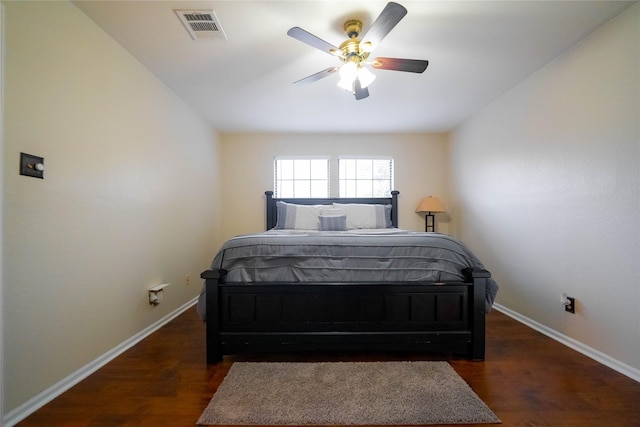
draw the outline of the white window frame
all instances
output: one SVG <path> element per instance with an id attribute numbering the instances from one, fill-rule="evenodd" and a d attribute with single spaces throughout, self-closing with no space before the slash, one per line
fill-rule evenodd
<path id="1" fill-rule="evenodd" d="M 390 193 L 394 188 L 394 161 L 392 156 L 338 156 L 338 193 L 339 197 L 390 197 Z M 388 166 L 388 176 L 383 179 L 375 178 L 375 171 L 376 164 L 385 166 L 385 170 Z M 346 172 L 345 165 L 349 161 L 364 162 L 360 169 L 356 163 L 351 171 L 354 175 L 345 176 Z M 366 165 L 367 162 L 372 162 L 370 166 Z"/>
<path id="2" fill-rule="evenodd" d="M 276 156 L 274 159 L 274 196 L 278 198 L 330 198 L 331 168 L 330 156 Z M 314 168 L 313 161 L 322 161 L 326 161 L 326 173 L 324 177 L 317 175 L 321 169 L 315 169 L 316 175 L 314 179 Z M 304 175 L 296 175 L 296 163 L 299 167 L 301 162 L 308 162 L 310 163 L 308 167 L 304 164 L 302 169 L 297 170 Z M 280 161 L 288 163 L 293 162 L 289 165 L 280 163 L 280 169 L 278 166 Z M 318 168 L 318 162 L 314 166 Z M 287 170 L 290 166 L 293 169 Z"/>

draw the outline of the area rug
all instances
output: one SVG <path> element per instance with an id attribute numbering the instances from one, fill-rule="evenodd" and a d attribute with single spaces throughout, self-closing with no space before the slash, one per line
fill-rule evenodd
<path id="1" fill-rule="evenodd" d="M 235 362 L 198 421 L 198 425 L 372 425 L 412 425 L 497 423 L 501 422 L 447 362 L 347 362 L 291 363 Z"/>

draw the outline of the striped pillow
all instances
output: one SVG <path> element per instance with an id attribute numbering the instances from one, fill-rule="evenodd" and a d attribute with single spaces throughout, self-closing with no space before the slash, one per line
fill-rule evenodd
<path id="1" fill-rule="evenodd" d="M 318 230 L 318 216 L 325 205 L 300 205 L 277 201 L 276 203 L 277 211 L 277 223 L 274 229 L 287 229 L 310 230 Z"/>
<path id="2" fill-rule="evenodd" d="M 346 219 L 346 215 L 334 216 L 328 216 L 321 215 L 319 218 L 319 231 L 347 231 Z"/>

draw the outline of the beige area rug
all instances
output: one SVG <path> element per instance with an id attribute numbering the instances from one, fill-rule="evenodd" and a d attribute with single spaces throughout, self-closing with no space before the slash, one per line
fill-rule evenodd
<path id="1" fill-rule="evenodd" d="M 198 421 L 200 425 L 232 424 L 249 425 L 407 425 L 501 423 L 496 416 L 447 362 L 349 362 L 289 363 L 235 362 Z"/>

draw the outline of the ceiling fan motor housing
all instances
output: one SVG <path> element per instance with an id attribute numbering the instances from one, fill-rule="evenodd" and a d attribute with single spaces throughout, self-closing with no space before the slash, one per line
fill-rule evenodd
<path id="1" fill-rule="evenodd" d="M 354 62 L 358 64 L 365 61 L 369 55 L 369 53 L 362 50 L 360 46 L 360 41 L 358 38 L 362 28 L 362 22 L 358 20 L 347 20 L 344 25 L 344 29 L 350 39 L 343 42 L 339 47 L 342 53 L 343 61 L 345 62 Z"/>

